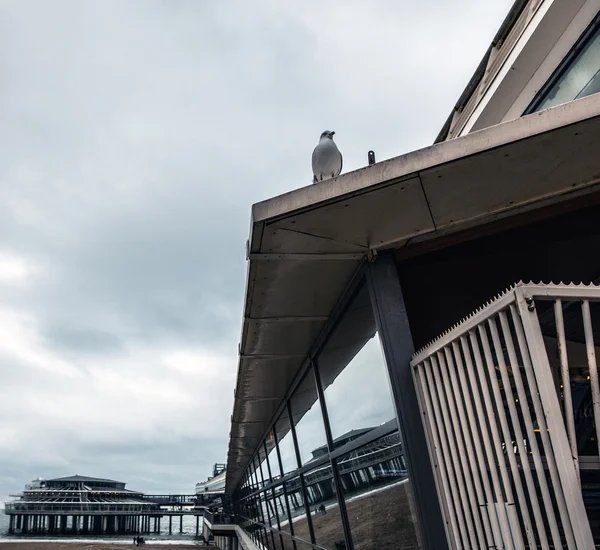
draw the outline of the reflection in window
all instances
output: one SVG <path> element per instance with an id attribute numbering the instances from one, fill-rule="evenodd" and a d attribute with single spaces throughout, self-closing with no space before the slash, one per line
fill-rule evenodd
<path id="1" fill-rule="evenodd" d="M 528 113 L 539 111 L 599 92 L 600 88 L 600 25 L 598 20 L 591 29 L 582 37 L 580 42 L 559 68 L 555 76 L 551 78 L 547 86 L 543 89 L 527 112 Z"/>
<path id="2" fill-rule="evenodd" d="M 316 385 L 313 373 L 311 368 L 305 376 L 294 393 L 291 400 L 291 408 L 301 460 L 303 465 L 310 461 L 314 458 L 314 451 L 326 445 L 326 439 L 321 408 L 318 399 Z"/>
<path id="3" fill-rule="evenodd" d="M 281 475 L 275 442 L 274 436 L 273 432 L 271 432 L 265 444 L 268 454 L 268 465 L 270 469 L 270 474 L 273 481 L 277 480 Z M 266 476 L 268 472 L 264 472 Z"/>
<path id="4" fill-rule="evenodd" d="M 398 432 L 390 434 L 342 456 L 337 462 L 342 484 L 342 490 L 348 514 L 352 536 L 355 548 L 386 550 L 421 548 L 416 529 L 416 516 L 411 485 Z"/>
<path id="5" fill-rule="evenodd" d="M 312 523 L 316 541 L 321 546 L 333 550 L 344 547 L 345 542 L 341 518 L 334 485 L 331 466 L 329 462 L 304 474 L 304 478 L 307 489 L 307 496 L 311 512 Z M 300 533 L 302 525 L 300 525 L 295 529 Z"/>
<path id="6" fill-rule="evenodd" d="M 291 431 L 289 417 L 286 409 L 284 410 L 276 424 L 276 431 L 283 470 L 282 474 L 286 474 L 297 469 L 298 468 L 293 439 L 293 435 Z"/>
<path id="7" fill-rule="evenodd" d="M 363 285 L 350 305 L 317 358 L 317 363 L 322 382 L 334 444 L 334 447 L 339 447 L 378 426 L 395 418 L 394 408 L 390 392 L 388 376 L 376 331 L 376 327 L 367 287 Z M 326 452 L 326 448 L 313 450 L 315 458 Z"/>

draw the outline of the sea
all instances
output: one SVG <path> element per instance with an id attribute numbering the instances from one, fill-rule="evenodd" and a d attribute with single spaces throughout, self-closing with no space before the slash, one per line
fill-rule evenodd
<path id="1" fill-rule="evenodd" d="M 93 535 L 52 536 L 46 535 L 8 535 L 9 517 L 4 512 L 3 508 L 0 508 L 0 542 L 59 542 L 108 544 L 125 543 L 131 543 L 133 536 L 115 535 L 107 535 L 103 536 Z M 203 546 L 204 544 L 195 537 L 196 521 L 195 516 L 183 516 L 183 533 L 179 534 L 179 517 L 173 517 L 172 529 L 173 534 L 169 536 L 168 529 L 169 522 L 166 516 L 161 521 L 161 534 L 150 533 L 142 535 L 148 545 L 156 544 L 167 545 L 194 545 Z"/>

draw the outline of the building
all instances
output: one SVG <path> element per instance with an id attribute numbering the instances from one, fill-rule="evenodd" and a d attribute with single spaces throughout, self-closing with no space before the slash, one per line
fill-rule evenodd
<path id="1" fill-rule="evenodd" d="M 248 272 L 225 486 L 234 506 L 238 525 L 214 539 L 222 548 L 325 549 L 566 548 L 591 549 L 600 543 L 599 467 L 600 392 L 595 354 L 600 331 L 599 288 L 571 287 L 563 283 L 600 283 L 600 60 L 599 0 L 517 0 L 433 145 L 254 205 L 247 249 Z M 559 283 L 547 286 L 510 286 L 529 280 Z M 340 436 L 374 426 L 339 445 Z"/>
<path id="2" fill-rule="evenodd" d="M 215 464 L 213 468 L 213 475 L 203 482 L 197 483 L 195 487 L 195 492 L 197 499 L 198 506 L 208 506 L 212 507 L 216 505 L 221 506 L 221 498 L 225 490 L 226 468 L 224 464 Z"/>
<path id="3" fill-rule="evenodd" d="M 144 499 L 143 493 L 125 488 L 125 483 L 108 479 L 76 475 L 52 479 L 38 478 L 28 485 L 18 499 L 5 504 L 5 512 L 9 517 L 9 533 L 37 533 L 60 534 L 71 533 L 120 534 L 146 532 L 150 531 L 150 518 L 157 519 L 161 514 L 158 504 Z"/>

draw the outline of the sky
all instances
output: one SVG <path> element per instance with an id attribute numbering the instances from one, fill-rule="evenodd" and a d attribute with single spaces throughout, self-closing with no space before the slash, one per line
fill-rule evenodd
<path id="1" fill-rule="evenodd" d="M 323 129 L 335 130 L 346 172 L 366 165 L 370 148 L 381 161 L 432 143 L 508 11 L 513 0 L 354 1 L 203 0 L 0 0 L 0 501 L 21 490 L 31 479 L 75 474 L 114 478 L 144 492 L 188 493 L 211 473 L 213 463 L 226 461 L 246 272 L 245 250 L 251 204 L 311 183 L 310 155 Z"/>

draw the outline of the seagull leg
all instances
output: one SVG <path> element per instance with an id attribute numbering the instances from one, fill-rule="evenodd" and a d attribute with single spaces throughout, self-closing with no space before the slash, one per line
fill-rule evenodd
<path id="1" fill-rule="evenodd" d="M 315 174 L 313 177 L 313 184 L 316 184 L 318 181 L 317 177 Z"/>

